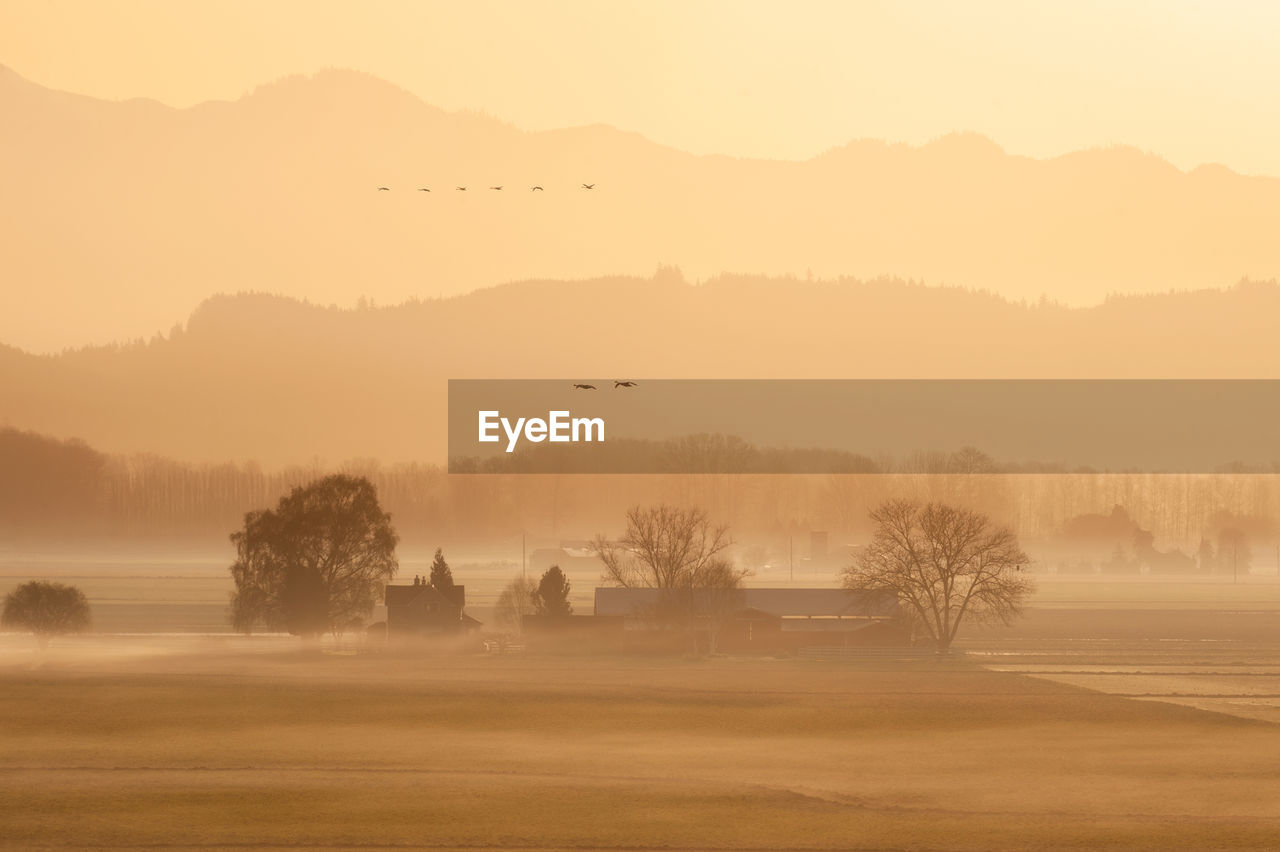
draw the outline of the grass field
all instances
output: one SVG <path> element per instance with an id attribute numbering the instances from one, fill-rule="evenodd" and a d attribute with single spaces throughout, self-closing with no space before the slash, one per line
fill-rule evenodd
<path id="1" fill-rule="evenodd" d="M 1127 699 L 957 661 L 834 663 L 787 661 L 325 655 L 288 652 L 219 654 L 154 656 L 102 665 L 61 660 L 34 671 L 14 665 L 0 671 L 0 844 L 16 847 L 421 847 L 487 849 L 792 849 L 1275 848 L 1280 828 L 1280 727 L 1182 707 Z"/>

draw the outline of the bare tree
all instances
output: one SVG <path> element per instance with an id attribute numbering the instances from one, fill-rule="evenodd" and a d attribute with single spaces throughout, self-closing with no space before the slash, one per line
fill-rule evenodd
<path id="1" fill-rule="evenodd" d="M 742 584 L 749 571 L 736 568 L 725 559 L 712 559 L 692 580 L 688 595 L 692 621 L 696 627 L 701 627 L 707 636 L 707 654 L 717 653 L 719 636 L 724 627 L 745 608 L 745 596 Z M 695 652 L 697 640 L 695 631 Z"/>
<path id="2" fill-rule="evenodd" d="M 849 588 L 892 590 L 914 618 L 928 633 L 941 653 L 949 649 L 963 620 L 1009 622 L 1020 613 L 1021 604 L 1034 587 L 1021 568 L 1030 561 L 1011 530 L 997 526 L 983 514 L 938 503 L 921 504 L 910 500 L 892 500 L 881 505 L 869 514 L 876 527 L 871 543 L 854 564 L 843 571 L 844 585 Z"/>
<path id="3" fill-rule="evenodd" d="M 713 653 L 720 630 L 730 617 L 741 609 L 741 585 L 748 571 L 736 568 L 720 555 L 731 543 L 726 526 L 713 526 L 706 512 L 699 508 L 682 508 L 663 504 L 650 508 L 634 507 L 627 512 L 625 534 L 615 543 L 597 535 L 593 548 L 605 567 L 603 581 L 626 588 L 650 588 L 660 590 L 650 616 L 657 624 L 688 631 L 692 637 L 696 652 L 700 627 L 707 632 L 709 650 Z"/>
<path id="4" fill-rule="evenodd" d="M 513 633 L 522 633 L 524 616 L 534 614 L 536 610 L 534 598 L 538 588 L 537 583 L 532 579 L 522 575 L 516 575 L 504 588 L 497 599 L 496 612 L 498 622 Z"/>
<path id="5" fill-rule="evenodd" d="M 593 544 L 595 553 L 605 566 L 603 581 L 625 588 L 675 589 L 689 586 L 731 543 L 726 526 L 713 526 L 704 510 L 697 508 L 681 508 L 664 504 L 649 508 L 633 507 L 626 514 L 626 532 L 616 543 L 598 535 Z"/>

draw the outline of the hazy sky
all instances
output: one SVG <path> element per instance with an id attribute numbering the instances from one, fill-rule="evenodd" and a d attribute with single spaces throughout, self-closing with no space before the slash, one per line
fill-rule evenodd
<path id="1" fill-rule="evenodd" d="M 1217 161 L 1243 172 L 1280 175 L 1280 2 L 1143 2 L 689 2 L 324 2 L 320 0 L 0 0 L 0 62 L 43 85 L 108 98 L 144 96 L 182 107 L 206 99 L 230 99 L 279 76 L 334 66 L 363 70 L 387 79 L 446 109 L 479 109 L 531 130 L 604 121 L 685 150 L 801 159 L 860 136 L 920 143 L 954 129 L 984 132 L 1013 153 L 1047 156 L 1089 146 L 1123 143 L 1158 152 L 1184 168 Z"/>

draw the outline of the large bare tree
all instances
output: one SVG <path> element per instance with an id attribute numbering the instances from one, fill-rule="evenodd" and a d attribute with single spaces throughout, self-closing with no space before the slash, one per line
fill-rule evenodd
<path id="1" fill-rule="evenodd" d="M 675 589 L 687 587 L 705 573 L 731 543 L 726 526 L 712 526 L 705 510 L 698 508 L 684 508 L 664 504 L 648 508 L 636 506 L 626 512 L 626 531 L 616 543 L 598 535 L 594 542 L 594 551 L 604 565 L 604 581 L 627 588 Z"/>
<path id="2" fill-rule="evenodd" d="M 634 507 L 627 512 L 625 533 L 616 543 L 598 535 L 594 543 L 595 553 L 605 566 L 603 581 L 620 587 L 658 589 L 659 594 L 650 616 L 658 623 L 687 630 L 692 635 L 696 651 L 699 631 L 707 634 L 709 650 L 714 653 L 717 636 L 727 620 L 742 609 L 742 581 L 749 572 L 736 567 L 721 555 L 731 543 L 727 527 L 713 525 L 705 511 L 696 507 L 685 508 L 663 504 L 652 507 Z"/>
<path id="3" fill-rule="evenodd" d="M 855 563 L 843 571 L 844 585 L 849 588 L 893 590 L 909 616 L 927 631 L 941 653 L 949 649 L 963 620 L 1011 622 L 1034 586 L 1021 568 L 1031 561 L 1010 529 L 998 526 L 983 514 L 938 503 L 923 504 L 909 500 L 894 500 L 883 503 L 869 514 L 876 526 L 872 541 Z"/>
<path id="4" fill-rule="evenodd" d="M 524 617 L 537 613 L 534 597 L 539 587 L 534 580 L 523 575 L 516 575 L 504 588 L 498 597 L 495 608 L 498 623 L 517 635 L 523 632 Z"/>
<path id="5" fill-rule="evenodd" d="M 738 569 L 726 559 L 715 559 L 705 565 L 692 582 L 687 595 L 690 622 L 705 632 L 707 641 L 706 649 L 709 654 L 716 654 L 721 631 L 746 608 L 743 581 L 749 572 L 745 569 Z M 697 632 L 694 637 L 696 654 L 697 650 Z"/>

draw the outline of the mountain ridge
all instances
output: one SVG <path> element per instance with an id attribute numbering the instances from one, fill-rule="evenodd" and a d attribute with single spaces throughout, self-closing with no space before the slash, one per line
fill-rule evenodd
<path id="1" fill-rule="evenodd" d="M 742 156 L 726 152 L 695 153 L 654 140 L 640 131 L 623 128 L 603 122 L 597 122 L 534 130 L 479 110 L 445 110 L 411 90 L 373 74 L 353 68 L 326 66 L 315 71 L 290 73 L 256 85 L 236 98 L 213 98 L 182 106 L 175 106 L 147 96 L 136 96 L 120 99 L 107 99 L 44 86 L 23 75 L 11 66 L 0 63 L 0 81 L 6 73 L 30 89 L 106 104 L 145 104 L 180 113 L 256 101 L 270 101 L 279 93 L 333 90 L 332 83 L 349 84 L 353 82 L 366 83 L 368 90 L 390 93 L 436 113 L 477 119 L 527 134 L 556 134 L 602 130 L 618 136 L 638 138 L 651 145 L 696 158 L 716 158 L 739 161 L 802 164 L 840 154 L 844 150 L 866 145 L 915 151 L 962 145 L 970 151 L 984 151 L 1012 158 L 1040 162 L 1100 154 L 1123 153 L 1154 161 L 1179 174 L 1188 175 L 1203 169 L 1215 170 L 1246 178 L 1280 179 L 1280 176 L 1245 174 L 1217 161 L 1207 161 L 1183 169 L 1158 153 L 1122 143 L 1086 147 L 1044 156 L 1011 153 L 996 140 L 980 131 L 956 130 L 941 134 L 919 144 L 876 137 L 857 137 L 802 158 L 769 158 Z"/>
<path id="2" fill-rule="evenodd" d="M 646 275 L 658 265 L 677 265 L 698 280 L 732 269 L 767 275 L 874 278 L 885 275 L 991 290 L 1015 299 L 1047 296 L 1074 304 L 1092 304 L 1108 294 L 1226 286 L 1244 276 L 1266 279 L 1280 274 L 1280 179 L 1245 176 L 1214 165 L 1186 171 L 1131 147 L 1098 149 L 1041 160 L 1012 154 L 979 134 L 951 134 L 922 146 L 858 140 L 801 162 L 690 154 L 606 125 L 528 132 L 488 116 L 444 111 L 373 75 L 336 70 L 288 77 L 231 100 L 178 109 L 150 102 L 110 102 L 45 89 L 10 71 L 0 77 L 0 107 L 15 118 L 0 145 L 0 231 L 0 340 L 34 351 L 149 335 L 218 291 L 261 290 L 349 305 L 362 295 L 385 302 L 463 293 L 504 281 Z"/>

